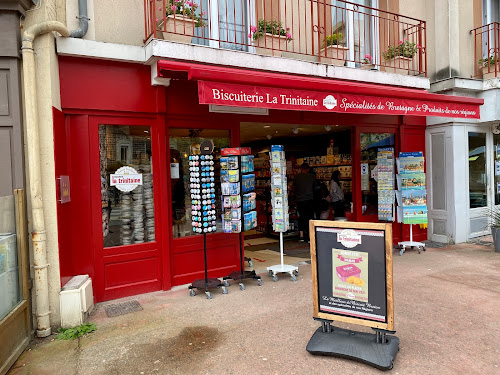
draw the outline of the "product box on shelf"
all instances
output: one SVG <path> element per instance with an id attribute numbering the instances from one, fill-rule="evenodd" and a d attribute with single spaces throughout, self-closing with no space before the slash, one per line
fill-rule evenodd
<path id="1" fill-rule="evenodd" d="M 254 171 L 254 156 L 252 155 L 246 155 L 241 157 L 241 170 L 242 174 L 255 172 Z"/>

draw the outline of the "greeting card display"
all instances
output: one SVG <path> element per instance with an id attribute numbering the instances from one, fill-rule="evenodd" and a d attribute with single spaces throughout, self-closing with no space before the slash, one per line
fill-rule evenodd
<path id="1" fill-rule="evenodd" d="M 279 232 L 286 232 L 289 228 L 288 199 L 286 168 L 286 162 L 284 148 L 282 145 L 273 145 L 271 148 L 270 158 L 271 162 L 271 198 L 273 214 L 272 217 L 274 231 Z"/>
<path id="2" fill-rule="evenodd" d="M 252 229 L 257 226 L 256 204 L 255 186 L 254 165 L 254 157 L 248 154 L 252 151 L 248 148 L 226 148 L 221 150 L 222 156 L 220 160 L 221 170 L 221 185 L 223 213 L 223 231 L 227 233 L 238 233 Z"/>
<path id="3" fill-rule="evenodd" d="M 377 154 L 377 178 L 378 182 L 377 186 L 378 198 L 378 219 L 381 221 L 394 221 L 394 148 L 390 147 L 391 148 L 380 148 Z"/>
<path id="4" fill-rule="evenodd" d="M 189 155 L 190 184 L 191 206 L 191 217 L 193 232 L 201 234 L 215 232 L 216 230 L 216 215 L 215 194 L 214 161 L 212 155 Z"/>

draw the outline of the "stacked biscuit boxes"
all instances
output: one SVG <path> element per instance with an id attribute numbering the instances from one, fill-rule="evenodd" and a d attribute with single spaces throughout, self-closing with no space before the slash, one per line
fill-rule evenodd
<path id="1" fill-rule="evenodd" d="M 227 233 L 238 233 L 252 229 L 257 226 L 256 198 L 255 189 L 254 158 L 250 153 L 250 148 L 241 147 L 237 148 L 228 148 L 222 149 L 220 162 L 221 166 L 221 184 L 222 198 L 223 220 L 223 230 Z"/>
<path id="2" fill-rule="evenodd" d="M 285 153 L 283 145 L 273 145 L 271 148 L 270 160 L 271 172 L 271 197 L 273 213 L 272 217 L 273 225 L 274 232 L 286 232 L 289 228 L 288 200 Z"/>

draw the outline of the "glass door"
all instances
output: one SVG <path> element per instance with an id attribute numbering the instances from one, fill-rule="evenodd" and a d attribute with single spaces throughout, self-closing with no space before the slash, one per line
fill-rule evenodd
<path id="1" fill-rule="evenodd" d="M 488 141 L 491 135 L 490 132 L 482 131 L 473 129 L 469 129 L 468 136 L 468 180 L 469 202 L 469 237 L 475 237 L 484 235 L 488 233 L 488 209 L 490 205 L 490 200 L 491 182 L 489 181 L 491 160 L 488 157 L 489 152 Z"/>
<path id="2" fill-rule="evenodd" d="M 377 156 L 379 149 L 391 147 L 395 149 L 395 133 L 389 132 L 382 133 L 370 132 L 360 132 L 360 159 L 358 168 L 361 172 L 357 188 L 361 190 L 361 201 L 357 204 L 361 206 L 361 221 L 378 221 L 378 189 L 376 176 Z M 396 156 L 396 148 L 395 153 Z"/>
<path id="3" fill-rule="evenodd" d="M 250 42 L 248 37 L 251 22 L 253 18 L 250 13 L 248 8 L 254 9 L 253 0 L 224 0 L 220 1 L 210 0 L 201 0 L 200 13 L 204 22 L 204 26 L 196 28 L 193 43 L 211 46 L 217 48 L 222 48 L 243 51 L 248 51 Z"/>

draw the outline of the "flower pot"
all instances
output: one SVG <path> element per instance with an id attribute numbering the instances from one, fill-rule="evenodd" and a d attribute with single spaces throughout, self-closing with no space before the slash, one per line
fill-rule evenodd
<path id="1" fill-rule="evenodd" d="M 495 71 L 497 77 L 500 77 L 500 63 L 496 63 L 496 68 L 494 64 L 490 64 L 488 68 L 488 66 L 481 66 L 480 68 L 480 72 L 482 75 L 483 79 L 488 79 L 495 78 Z"/>
<path id="2" fill-rule="evenodd" d="M 374 70 L 375 68 L 375 64 L 368 64 L 362 63 L 360 67 L 363 70 Z"/>
<path id="3" fill-rule="evenodd" d="M 492 226 L 491 229 L 494 244 L 495 252 L 500 252 L 500 227 L 496 227 Z"/>
<path id="4" fill-rule="evenodd" d="M 169 15 L 166 19 L 166 31 L 163 31 L 163 39 L 178 42 L 189 44 L 191 40 L 194 35 L 194 29 L 196 21 L 190 18 L 185 17 L 181 15 Z"/>
<path id="5" fill-rule="evenodd" d="M 386 64 L 385 71 L 389 73 L 393 73 L 398 74 L 407 75 L 409 74 L 410 64 L 412 60 L 413 59 L 401 56 L 396 56 L 395 58 L 388 60 L 386 60 Z"/>
<path id="6" fill-rule="evenodd" d="M 254 44 L 256 47 L 256 53 L 260 54 L 281 57 L 282 55 L 282 51 L 287 49 L 287 40 L 286 36 L 276 35 L 266 33 L 265 35 L 261 36 L 256 40 L 254 40 Z"/>
<path id="7" fill-rule="evenodd" d="M 348 50 L 348 47 L 337 45 L 330 45 L 325 48 L 321 49 L 320 54 L 320 61 L 331 65 L 340 66 L 344 66 Z"/>

